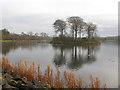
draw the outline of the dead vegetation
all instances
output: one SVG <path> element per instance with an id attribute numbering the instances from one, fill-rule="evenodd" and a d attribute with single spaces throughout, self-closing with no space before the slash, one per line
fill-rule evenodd
<path id="1" fill-rule="evenodd" d="M 101 85 L 99 78 L 97 77 L 94 79 L 91 74 L 90 77 L 89 76 L 91 82 L 86 84 L 84 80 L 82 78 L 78 77 L 75 76 L 74 72 L 70 72 L 70 73 L 66 71 L 65 70 L 62 76 L 62 78 L 61 78 L 59 69 L 60 68 L 56 67 L 56 71 L 53 71 L 53 69 L 51 69 L 50 65 L 48 65 L 46 70 L 45 70 L 44 74 L 42 73 L 40 69 L 40 65 L 38 64 L 37 66 L 34 62 L 29 65 L 28 64 L 26 61 L 21 60 L 17 63 L 19 64 L 10 64 L 9 60 L 3 57 L 0 58 L 0 64 L 1 62 L 0 66 L 2 67 L 3 72 L 7 72 L 16 74 L 22 77 L 26 77 L 29 81 L 36 80 L 41 81 L 45 83 L 50 85 L 53 88 L 107 88 L 105 83 Z"/>

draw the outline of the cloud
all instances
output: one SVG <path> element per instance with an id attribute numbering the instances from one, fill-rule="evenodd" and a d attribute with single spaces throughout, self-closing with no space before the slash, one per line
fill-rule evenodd
<path id="1" fill-rule="evenodd" d="M 93 0 L 95 1 L 91 0 L 63 0 L 65 1 L 61 0 L 3 0 L 3 8 L 5 12 L 6 10 L 6 14 L 9 10 L 11 13 L 22 14 L 31 14 L 35 13 L 33 14 L 48 13 L 57 13 L 61 14 L 59 13 L 66 14 L 79 14 L 79 13 L 83 15 L 88 14 L 86 15 L 91 14 L 97 14 L 112 13 L 110 14 L 115 13 L 117 13 L 117 8 L 118 8 L 117 6 L 118 0 Z"/>
<path id="2" fill-rule="evenodd" d="M 4 0 L 3 2 L 2 0 L 3 12 L 2 10 L 3 19 L 2 23 L 3 28 L 7 28 L 11 30 L 11 32 L 19 33 L 24 31 L 25 32 L 31 31 L 36 32 L 43 32 L 50 33 L 50 35 L 54 35 L 54 31 L 52 27 L 53 22 L 57 19 L 65 19 L 70 16 L 79 16 L 83 18 L 87 21 L 90 21 L 95 23 L 98 25 L 98 29 L 101 34 L 99 35 L 102 35 L 108 32 L 109 30 L 110 35 L 116 34 L 118 32 L 117 29 L 118 26 L 117 21 L 118 20 L 117 15 L 117 2 L 119 1 L 111 0 Z"/>
<path id="3" fill-rule="evenodd" d="M 4 16 L 3 21 L 3 27 L 6 28 L 10 29 L 12 33 L 13 32 L 17 33 L 24 32 L 29 32 L 29 31 L 41 33 L 42 32 L 44 32 L 52 34 L 51 32 L 53 32 L 52 23 L 54 22 L 55 18 L 51 16 L 47 15 L 32 15 L 28 16 L 21 16 L 9 18 L 6 19 Z"/>
<path id="4" fill-rule="evenodd" d="M 31 31 L 35 32 L 39 32 L 39 33 L 43 32 L 50 33 L 48 34 L 52 35 L 54 34 L 54 30 L 52 26 L 52 25 L 57 18 L 58 20 L 58 16 L 53 15 L 49 14 L 38 14 L 40 15 L 35 15 L 21 16 L 9 18 L 5 19 L 7 18 L 3 17 L 3 27 L 10 29 L 13 32 L 19 33 L 22 32 L 27 32 Z M 102 19 L 103 15 L 96 15 L 96 17 L 101 17 L 101 19 L 94 18 L 94 16 L 87 16 L 87 18 L 83 18 L 86 20 L 97 23 L 98 25 L 98 30 L 101 36 L 106 35 L 117 35 L 118 30 L 117 27 L 117 23 L 116 19 L 114 20 L 108 19 L 106 15 L 106 19 L 103 18 L 105 20 L 102 20 Z M 61 18 L 66 19 L 65 17 L 61 17 Z M 105 18 L 105 15 L 104 16 Z"/>

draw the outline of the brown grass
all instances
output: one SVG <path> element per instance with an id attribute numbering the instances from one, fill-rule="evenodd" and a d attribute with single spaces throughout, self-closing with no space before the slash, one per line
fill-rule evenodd
<path id="1" fill-rule="evenodd" d="M 47 69 L 46 69 L 44 74 L 42 73 L 40 69 L 40 65 L 38 64 L 39 65 L 35 65 L 34 61 L 32 64 L 28 65 L 26 61 L 21 60 L 17 63 L 19 64 L 10 64 L 9 60 L 3 57 L 2 58 L 1 56 L 0 61 L 2 64 L 2 70 L 8 72 L 16 74 L 22 77 L 26 77 L 29 81 L 36 80 L 41 81 L 45 83 L 50 85 L 53 88 L 107 88 L 106 84 L 101 85 L 100 82 L 99 78 L 97 77 L 94 79 L 91 74 L 90 77 L 89 76 L 91 82 L 87 84 L 85 82 L 82 78 L 78 77 L 78 79 L 75 75 L 74 72 L 67 73 L 69 72 L 65 71 L 64 70 L 63 78 L 60 77 L 60 72 L 58 67 L 56 67 L 56 71 L 54 73 L 56 72 L 57 73 L 53 75 L 53 71 L 50 66 L 49 64 L 47 67 Z"/>

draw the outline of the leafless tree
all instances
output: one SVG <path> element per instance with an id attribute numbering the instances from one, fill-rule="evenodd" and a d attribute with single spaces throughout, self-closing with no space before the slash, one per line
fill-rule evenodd
<path id="1" fill-rule="evenodd" d="M 26 33 L 22 32 L 21 31 L 21 35 L 24 35 Z"/>
<path id="2" fill-rule="evenodd" d="M 75 16 L 71 16 L 73 17 L 69 17 L 67 20 L 70 26 L 72 33 L 73 38 L 75 33 L 75 40 L 76 40 L 78 32 L 79 31 L 81 35 L 81 31 L 83 27 L 83 19 L 81 17 Z"/>
<path id="3" fill-rule="evenodd" d="M 53 27 L 54 27 L 56 33 L 60 32 L 60 35 L 63 36 L 65 32 L 66 28 L 66 22 L 62 20 L 59 19 L 57 20 L 53 23 Z"/>
<path id="4" fill-rule="evenodd" d="M 86 30 L 88 37 L 88 39 L 92 38 L 94 36 L 95 32 L 97 29 L 97 25 L 94 24 L 90 22 L 88 23 L 86 23 Z"/>
<path id="5" fill-rule="evenodd" d="M 39 34 L 43 37 L 48 37 L 48 34 L 44 32 L 43 32 Z"/>
<path id="6" fill-rule="evenodd" d="M 86 24 L 87 23 L 83 21 L 83 22 L 80 23 L 79 30 L 78 31 L 80 39 L 81 38 L 84 31 L 85 31 Z"/>
<path id="7" fill-rule="evenodd" d="M 36 32 L 34 35 L 37 36 L 40 34 Z"/>
<path id="8" fill-rule="evenodd" d="M 33 34 L 33 32 L 31 31 L 27 33 L 29 34 L 27 35 L 32 36 Z"/>

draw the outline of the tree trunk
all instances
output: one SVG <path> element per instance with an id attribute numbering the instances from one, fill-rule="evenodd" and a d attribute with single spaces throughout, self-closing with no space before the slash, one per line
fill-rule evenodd
<path id="1" fill-rule="evenodd" d="M 80 36 L 79 36 L 81 39 L 81 28 L 80 31 Z"/>
<path id="2" fill-rule="evenodd" d="M 74 30 L 72 30 L 72 38 L 74 38 Z"/>
<path id="3" fill-rule="evenodd" d="M 77 38 L 77 30 L 75 30 L 75 41 Z"/>
<path id="4" fill-rule="evenodd" d="M 88 39 L 90 39 L 90 30 L 88 28 Z"/>
<path id="5" fill-rule="evenodd" d="M 63 36 L 63 28 L 61 31 L 61 36 Z"/>

